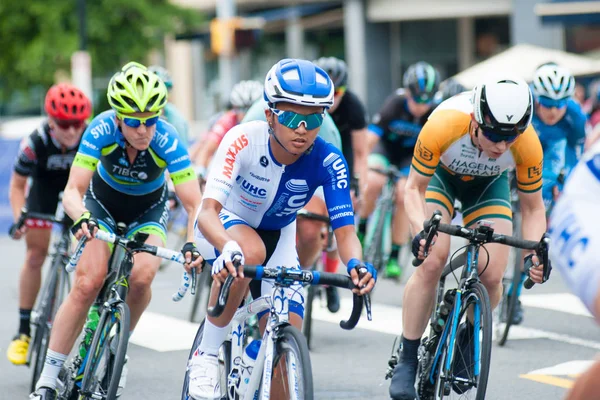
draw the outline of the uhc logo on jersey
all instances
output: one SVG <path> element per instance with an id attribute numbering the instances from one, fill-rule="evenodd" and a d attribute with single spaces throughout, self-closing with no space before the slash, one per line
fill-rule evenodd
<path id="1" fill-rule="evenodd" d="M 241 176 L 236 177 L 236 181 L 240 186 L 244 192 L 256 198 L 260 198 L 262 199 L 266 198 L 267 193 L 266 189 L 256 186 L 249 182 Z"/>
<path id="2" fill-rule="evenodd" d="M 339 189 L 344 189 L 348 187 L 348 176 L 347 171 L 344 160 L 339 154 L 332 152 L 325 158 L 323 162 L 323 166 L 326 167 L 328 172 L 333 179 L 332 179 L 335 183 L 335 187 Z"/>
<path id="3" fill-rule="evenodd" d="M 231 144 L 226 154 L 225 163 L 222 173 L 225 176 L 230 179 L 232 178 L 233 168 L 237 154 L 248 145 L 248 139 L 246 135 L 242 134 Z"/>

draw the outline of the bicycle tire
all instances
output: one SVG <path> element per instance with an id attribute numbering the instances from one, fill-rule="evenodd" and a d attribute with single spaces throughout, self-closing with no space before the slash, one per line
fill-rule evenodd
<path id="1" fill-rule="evenodd" d="M 35 333 L 30 349 L 30 365 L 32 364 L 31 392 L 35 391 L 35 387 L 44 365 L 50 337 L 50 328 L 49 321 L 53 320 L 56 313 L 62 301 L 62 296 L 60 293 L 62 271 L 60 270 L 61 265 L 56 264 L 60 262 L 60 258 L 55 257 L 51 265 L 50 271 L 48 285 L 43 291 L 45 298 L 40 301 L 39 305 L 44 305 L 44 309 L 40 313 L 37 318 Z M 57 302 L 57 296 L 59 297 Z"/>
<path id="2" fill-rule="evenodd" d="M 492 316 L 488 293 L 481 282 L 474 282 L 470 287 L 463 298 L 459 318 L 459 322 L 464 317 L 472 301 L 469 294 L 473 294 L 480 303 L 480 313 L 481 335 L 477 334 L 473 336 L 481 337 L 480 350 L 480 372 L 476 387 L 473 387 L 467 392 L 459 394 L 451 387 L 449 393 L 445 393 L 440 378 L 443 373 L 443 367 L 446 362 L 450 338 L 449 334 L 446 338 L 444 343 L 440 343 L 439 346 L 443 346 L 442 355 L 438 361 L 437 370 L 436 383 L 434 389 L 434 399 L 439 400 L 446 398 L 451 399 L 461 399 L 472 398 L 476 400 L 484 400 L 487 388 L 490 367 L 492 340 Z M 454 343 L 454 351 L 453 362 L 455 362 L 460 355 L 460 347 L 457 336 Z M 452 376 L 454 366 L 451 366 L 451 374 Z M 473 397 L 472 390 L 476 390 Z M 467 393 L 471 395 L 467 397 Z"/>
<path id="3" fill-rule="evenodd" d="M 312 318 L 313 302 L 315 297 L 315 293 L 316 287 L 312 285 L 308 285 L 307 292 L 304 310 L 304 316 L 302 328 L 302 332 L 306 339 L 307 345 L 310 350 L 311 346 L 312 324 Z"/>
<path id="4" fill-rule="evenodd" d="M 365 253 L 365 262 L 370 262 L 379 274 L 384 266 L 383 238 L 385 225 L 385 221 L 389 206 L 384 204 L 379 206 L 377 212 L 377 220 L 374 233 L 371 242 L 367 246 L 367 250 Z"/>
<path id="5" fill-rule="evenodd" d="M 106 400 L 113 400 L 117 398 L 117 393 L 119 382 L 124 364 L 128 345 L 130 321 L 129 308 L 125 302 L 116 305 L 111 309 L 104 309 L 101 314 L 97 328 L 94 334 L 88 354 L 87 360 L 82 381 L 80 399 L 91 399 L 92 397 L 87 395 L 97 390 L 94 386 L 99 386 L 99 389 L 103 391 L 103 398 Z M 112 337 L 113 341 L 117 335 L 118 344 L 115 352 L 111 355 L 111 340 L 109 340 L 109 336 L 113 328 L 118 325 L 116 335 Z M 105 368 L 98 380 L 94 376 L 97 370 L 104 356 Z"/>
<path id="6" fill-rule="evenodd" d="M 277 368 L 283 357 L 281 356 L 285 353 L 293 354 L 291 362 L 295 369 L 301 373 L 300 377 L 297 380 L 297 386 L 293 386 L 297 393 L 296 398 L 306 400 L 313 400 L 314 396 L 312 369 L 309 350 L 305 339 L 301 332 L 295 327 L 291 325 L 286 325 L 281 331 L 277 339 L 274 357 L 273 369 Z M 288 388 L 291 385 L 289 381 L 291 378 L 288 373 Z M 275 378 L 275 373 L 272 377 Z"/>
<path id="7" fill-rule="evenodd" d="M 210 268 L 205 267 L 198 276 L 197 291 L 193 298 L 192 305 L 190 312 L 189 319 L 188 317 L 189 322 L 197 322 L 203 320 L 206 315 L 210 295 L 212 276 L 211 278 Z M 202 313 L 198 316 L 197 316 L 199 309 Z"/>
<path id="8" fill-rule="evenodd" d="M 499 346 L 504 346 L 507 340 L 518 300 L 518 287 L 521 283 L 521 272 L 523 260 L 521 251 L 515 248 L 514 252 L 513 275 L 510 284 L 514 295 L 508 296 L 509 288 L 505 286 L 503 289 L 502 301 L 498 308 L 498 316 L 501 317 L 503 312 L 505 321 L 500 324 L 500 333 L 497 342 Z M 521 227 L 520 218 L 516 213 L 515 215 L 515 231 L 519 232 Z"/>

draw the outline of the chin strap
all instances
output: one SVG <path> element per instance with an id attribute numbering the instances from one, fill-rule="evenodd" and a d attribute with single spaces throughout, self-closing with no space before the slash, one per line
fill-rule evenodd
<path id="1" fill-rule="evenodd" d="M 280 141 L 275 134 L 274 130 L 270 125 L 268 130 L 269 134 L 273 136 L 273 137 L 280 146 L 287 152 L 292 155 L 296 156 L 300 155 L 298 153 L 294 153 L 288 150 Z"/>

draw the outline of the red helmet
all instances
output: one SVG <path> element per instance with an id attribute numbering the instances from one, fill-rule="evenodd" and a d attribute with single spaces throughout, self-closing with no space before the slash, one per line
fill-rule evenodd
<path id="1" fill-rule="evenodd" d="M 45 111 L 50 117 L 63 120 L 86 120 L 91 114 L 91 103 L 87 96 L 80 90 L 71 84 L 65 83 L 61 83 L 51 87 L 46 94 L 45 103 Z"/>

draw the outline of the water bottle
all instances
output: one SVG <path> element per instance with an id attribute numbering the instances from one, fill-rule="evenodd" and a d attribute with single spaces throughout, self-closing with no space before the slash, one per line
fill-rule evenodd
<path id="1" fill-rule="evenodd" d="M 240 381 L 237 390 L 238 394 L 243 397 L 245 393 L 249 383 L 252 370 L 256 360 L 261 344 L 261 340 L 253 340 L 250 344 L 246 346 L 242 358 L 241 370 L 240 377 Z"/>
<path id="2" fill-rule="evenodd" d="M 84 337 L 80 345 L 79 350 L 80 359 L 84 359 L 89 348 L 95 331 L 97 328 L 99 320 L 98 306 L 99 305 L 95 304 L 90 307 L 84 328 Z"/>

